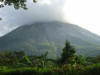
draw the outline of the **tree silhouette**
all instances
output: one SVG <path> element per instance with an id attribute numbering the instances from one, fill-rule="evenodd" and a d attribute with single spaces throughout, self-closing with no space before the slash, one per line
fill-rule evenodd
<path id="1" fill-rule="evenodd" d="M 2 18 L 0 18 L 0 20 L 1 22 Z"/>
<path id="2" fill-rule="evenodd" d="M 65 48 L 64 46 L 63 51 L 61 57 L 61 64 L 68 63 L 66 64 L 71 63 L 72 60 L 74 56 L 75 52 L 75 48 L 72 46 L 71 45 L 69 41 L 66 41 Z"/>
<path id="3" fill-rule="evenodd" d="M 1 2 L 0 7 L 1 8 L 2 8 L 6 6 L 12 6 L 17 10 L 21 8 L 24 8 L 22 9 L 27 10 L 28 9 L 26 4 L 27 0 L 0 0 L 0 4 Z M 37 1 L 38 0 L 33 0 L 33 3 L 36 3 Z M 1 16 L 0 18 L 0 22 L 2 20 Z"/>
<path id="4" fill-rule="evenodd" d="M 24 8 L 22 9 L 27 9 L 27 8 L 26 4 L 27 0 L 0 0 L 1 3 L 0 8 L 1 8 L 7 5 L 9 6 L 13 6 L 15 9 Z M 33 0 L 34 3 L 38 1 L 34 0 Z"/>

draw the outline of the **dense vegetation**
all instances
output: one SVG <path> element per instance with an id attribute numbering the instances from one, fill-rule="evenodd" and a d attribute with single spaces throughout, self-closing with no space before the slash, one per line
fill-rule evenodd
<path id="1" fill-rule="evenodd" d="M 48 53 L 49 52 L 46 52 L 43 54 L 39 56 L 27 55 L 24 53 L 24 51 L 15 52 L 11 51 L 5 51 L 0 53 L 0 75 L 99 75 L 100 73 L 100 56 L 94 57 L 90 57 L 86 58 L 85 56 L 81 56 L 80 54 L 80 56 L 75 54 L 75 48 L 69 44 L 71 43 L 67 41 L 64 48 L 63 48 L 61 56 L 56 59 L 50 59 L 47 57 Z"/>

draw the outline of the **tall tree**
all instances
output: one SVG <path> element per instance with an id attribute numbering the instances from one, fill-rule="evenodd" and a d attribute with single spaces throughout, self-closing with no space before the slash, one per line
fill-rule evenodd
<path id="1" fill-rule="evenodd" d="M 66 41 L 65 48 L 64 46 L 63 51 L 61 57 L 61 64 L 67 63 L 67 64 L 71 62 L 71 61 L 74 56 L 75 52 L 75 48 L 71 45 L 69 41 Z"/>

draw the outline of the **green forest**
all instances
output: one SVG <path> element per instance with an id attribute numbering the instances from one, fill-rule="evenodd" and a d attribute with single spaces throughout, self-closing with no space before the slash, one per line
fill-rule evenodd
<path id="1" fill-rule="evenodd" d="M 39 56 L 28 55 L 23 51 L 4 51 L 0 53 L 0 75 L 99 75 L 100 73 L 100 56 L 92 57 L 88 57 L 80 55 L 76 55 L 75 52 L 76 54 L 74 46 L 71 45 L 69 41 L 66 41 L 65 47 L 62 50 L 61 56 L 56 58 L 57 59 L 51 59 L 47 57 L 48 53 L 49 52 L 46 52 L 42 54 Z"/>

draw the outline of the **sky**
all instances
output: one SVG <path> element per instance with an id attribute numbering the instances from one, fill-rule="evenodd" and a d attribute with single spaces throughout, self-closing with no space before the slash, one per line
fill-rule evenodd
<path id="1" fill-rule="evenodd" d="M 4 20 L 0 21 L 0 36 L 2 36 L 13 30 L 18 27 L 23 25 L 30 24 L 35 22 L 46 21 L 59 21 L 68 22 L 74 24 L 75 24 L 84 28 L 90 31 L 99 35 L 100 35 L 100 20 L 99 22 L 100 18 L 100 0 L 38 0 L 38 2 L 37 3 L 33 3 L 32 0 L 28 0 L 27 4 L 28 10 L 24 10 L 22 9 L 16 10 L 12 7 L 7 6 L 3 8 L 0 8 L 0 16 Z"/>

